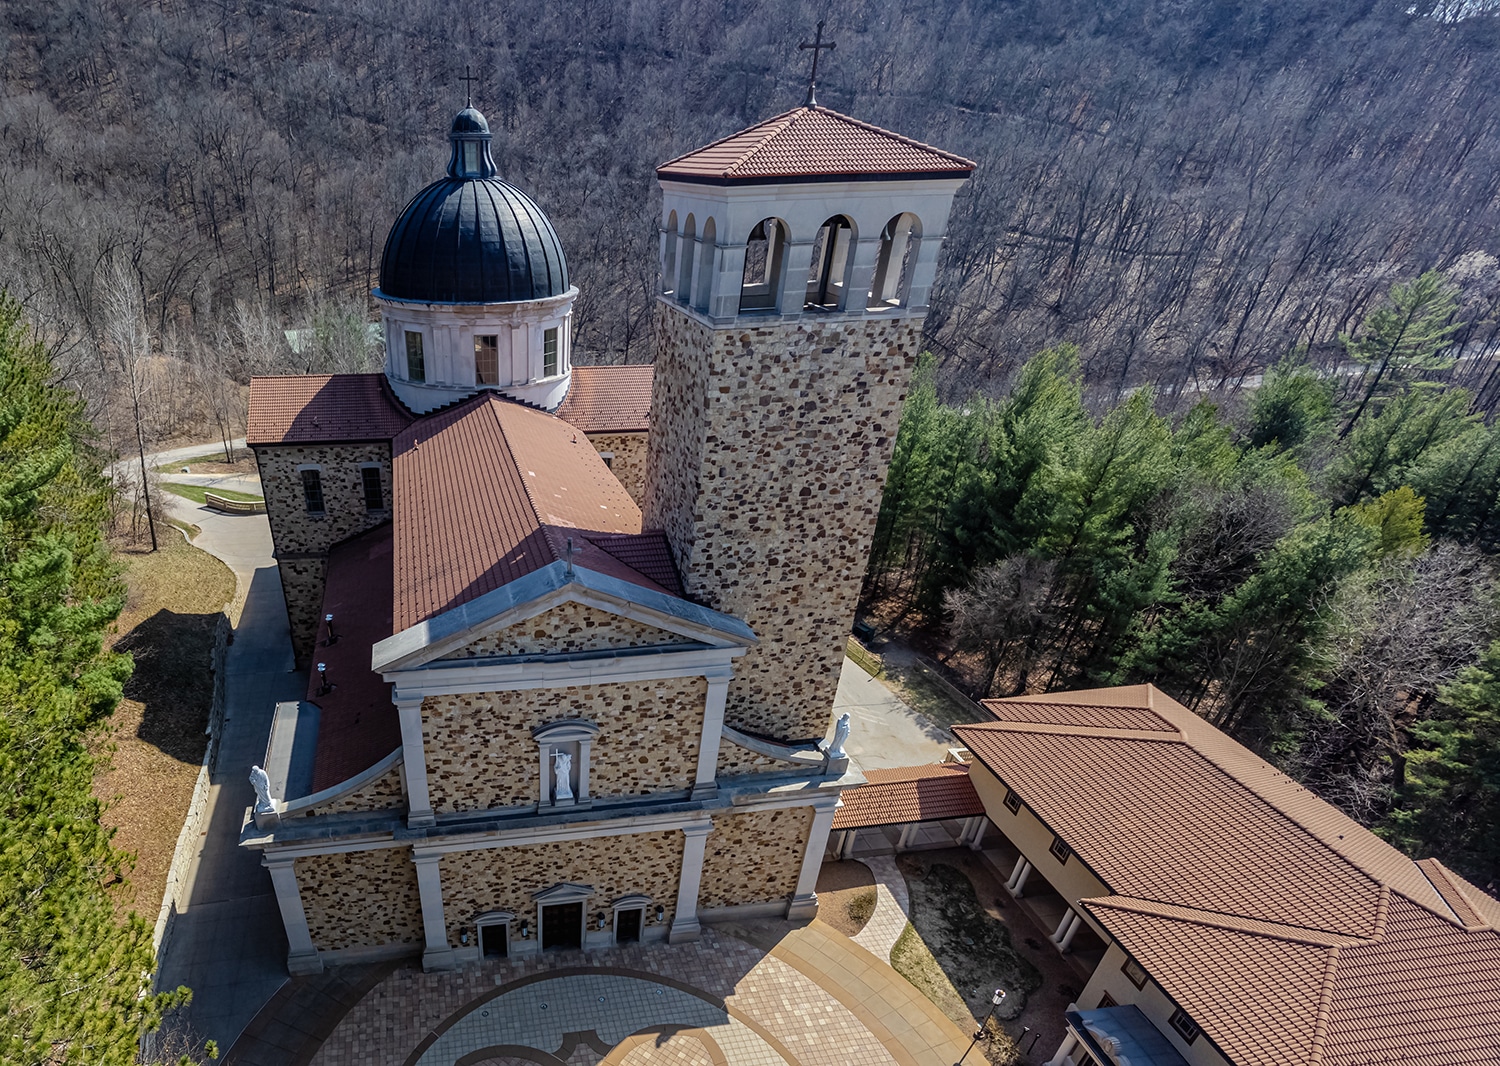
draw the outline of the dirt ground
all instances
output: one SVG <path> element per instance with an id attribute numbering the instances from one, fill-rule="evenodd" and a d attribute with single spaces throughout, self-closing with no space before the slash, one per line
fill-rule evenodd
<path id="1" fill-rule="evenodd" d="M 232 452 L 233 462 L 224 462 L 222 449 L 216 451 L 206 448 L 203 455 L 163 465 L 157 469 L 164 474 L 180 473 L 185 465 L 189 473 L 200 474 L 230 474 L 259 475 L 258 467 L 252 451 L 240 447 Z"/>
<path id="2" fill-rule="evenodd" d="M 861 931 L 873 913 L 876 897 L 874 877 L 869 868 L 860 862 L 850 860 L 823 864 L 816 885 L 819 902 L 818 918 L 850 938 Z"/>
<path id="3" fill-rule="evenodd" d="M 211 657 L 214 634 L 223 607 L 234 596 L 234 574 L 218 560 L 184 542 L 179 532 L 167 530 L 161 540 L 161 550 L 154 554 L 137 547 L 116 548 L 125 569 L 129 596 L 111 641 L 115 649 L 132 653 L 136 668 L 101 746 L 110 749 L 109 765 L 95 777 L 95 793 L 109 805 L 103 821 L 116 828 L 115 846 L 136 856 L 134 871 L 118 898 L 121 910 L 134 909 L 149 922 L 155 921 L 175 846 L 192 794 L 207 741 L 205 730 L 212 697 Z"/>

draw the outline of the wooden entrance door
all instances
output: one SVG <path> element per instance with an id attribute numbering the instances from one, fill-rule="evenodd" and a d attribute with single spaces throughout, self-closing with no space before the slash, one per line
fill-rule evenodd
<path id="1" fill-rule="evenodd" d="M 643 922 L 644 910 L 633 908 L 619 911 L 616 917 L 616 930 L 615 939 L 617 943 L 634 943 L 640 941 Z"/>
<path id="2" fill-rule="evenodd" d="M 543 950 L 577 948 L 582 947 L 583 902 L 544 905 L 542 909 L 541 928 L 541 941 Z"/>

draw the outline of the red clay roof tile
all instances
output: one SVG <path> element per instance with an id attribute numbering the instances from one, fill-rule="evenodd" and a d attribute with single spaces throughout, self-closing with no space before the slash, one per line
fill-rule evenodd
<path id="1" fill-rule="evenodd" d="M 962 818 L 982 815 L 985 809 L 970 781 L 967 764 L 951 763 L 871 770 L 865 772 L 866 784 L 842 792 L 842 804 L 835 814 L 832 827 L 838 829 Z"/>
<path id="2" fill-rule="evenodd" d="M 648 431 L 654 369 L 651 365 L 577 367 L 573 369 L 569 392 L 554 414 L 586 434 L 611 433 L 643 433 Z"/>
<path id="3" fill-rule="evenodd" d="M 809 178 L 966 177 L 976 166 L 970 160 L 818 106 L 796 108 L 660 165 L 657 170 L 659 178 L 718 184 L 751 183 Z"/>
<path id="4" fill-rule="evenodd" d="M 250 445 L 342 441 L 390 440 L 414 420 L 414 416 L 394 397 L 383 374 L 342 374 L 268 377 L 251 377 L 246 439 Z"/>

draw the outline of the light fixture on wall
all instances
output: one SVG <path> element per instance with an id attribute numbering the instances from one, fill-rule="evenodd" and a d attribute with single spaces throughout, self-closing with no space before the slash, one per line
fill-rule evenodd
<path id="1" fill-rule="evenodd" d="M 469 942 L 469 933 L 465 931 L 461 933 L 460 940 L 462 945 L 466 946 Z"/>
<path id="2" fill-rule="evenodd" d="M 520 925 L 520 932 L 522 940 L 529 939 L 529 923 L 527 920 L 523 919 Z"/>
<path id="3" fill-rule="evenodd" d="M 601 911 L 596 915 L 597 927 L 601 931 L 605 929 L 607 920 L 605 912 Z"/>
<path id="4" fill-rule="evenodd" d="M 663 923 L 665 915 L 664 906 L 658 904 L 655 909 L 655 921 L 659 924 Z"/>

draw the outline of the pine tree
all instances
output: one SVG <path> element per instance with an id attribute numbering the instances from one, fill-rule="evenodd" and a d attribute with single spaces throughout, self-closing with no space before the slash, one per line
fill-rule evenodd
<path id="1" fill-rule="evenodd" d="M 1360 382 L 1360 397 L 1339 436 L 1347 437 L 1359 423 L 1372 401 L 1382 394 L 1403 390 L 1417 374 L 1449 369 L 1455 360 L 1439 355 L 1462 324 L 1452 320 L 1458 306 L 1458 294 L 1440 271 L 1432 270 L 1410 282 L 1393 285 L 1387 301 L 1368 316 L 1358 337 L 1341 337 L 1348 355 L 1366 367 Z"/>
<path id="2" fill-rule="evenodd" d="M 0 1061 L 25 1065 L 133 1063 L 139 1038 L 180 996 L 149 995 L 149 976 L 154 966 L 150 927 L 137 915 L 117 920 L 107 886 L 123 879 L 126 863 L 111 843 L 91 788 L 96 762 L 87 742 L 119 700 L 131 661 L 103 649 L 104 631 L 122 607 L 122 590 L 102 538 L 110 494 L 96 457 L 89 450 L 79 402 L 49 383 L 51 368 L 40 347 L 25 335 L 16 303 L 0 296 L 0 1001 L 7 1007 L 0 1028 Z"/>

